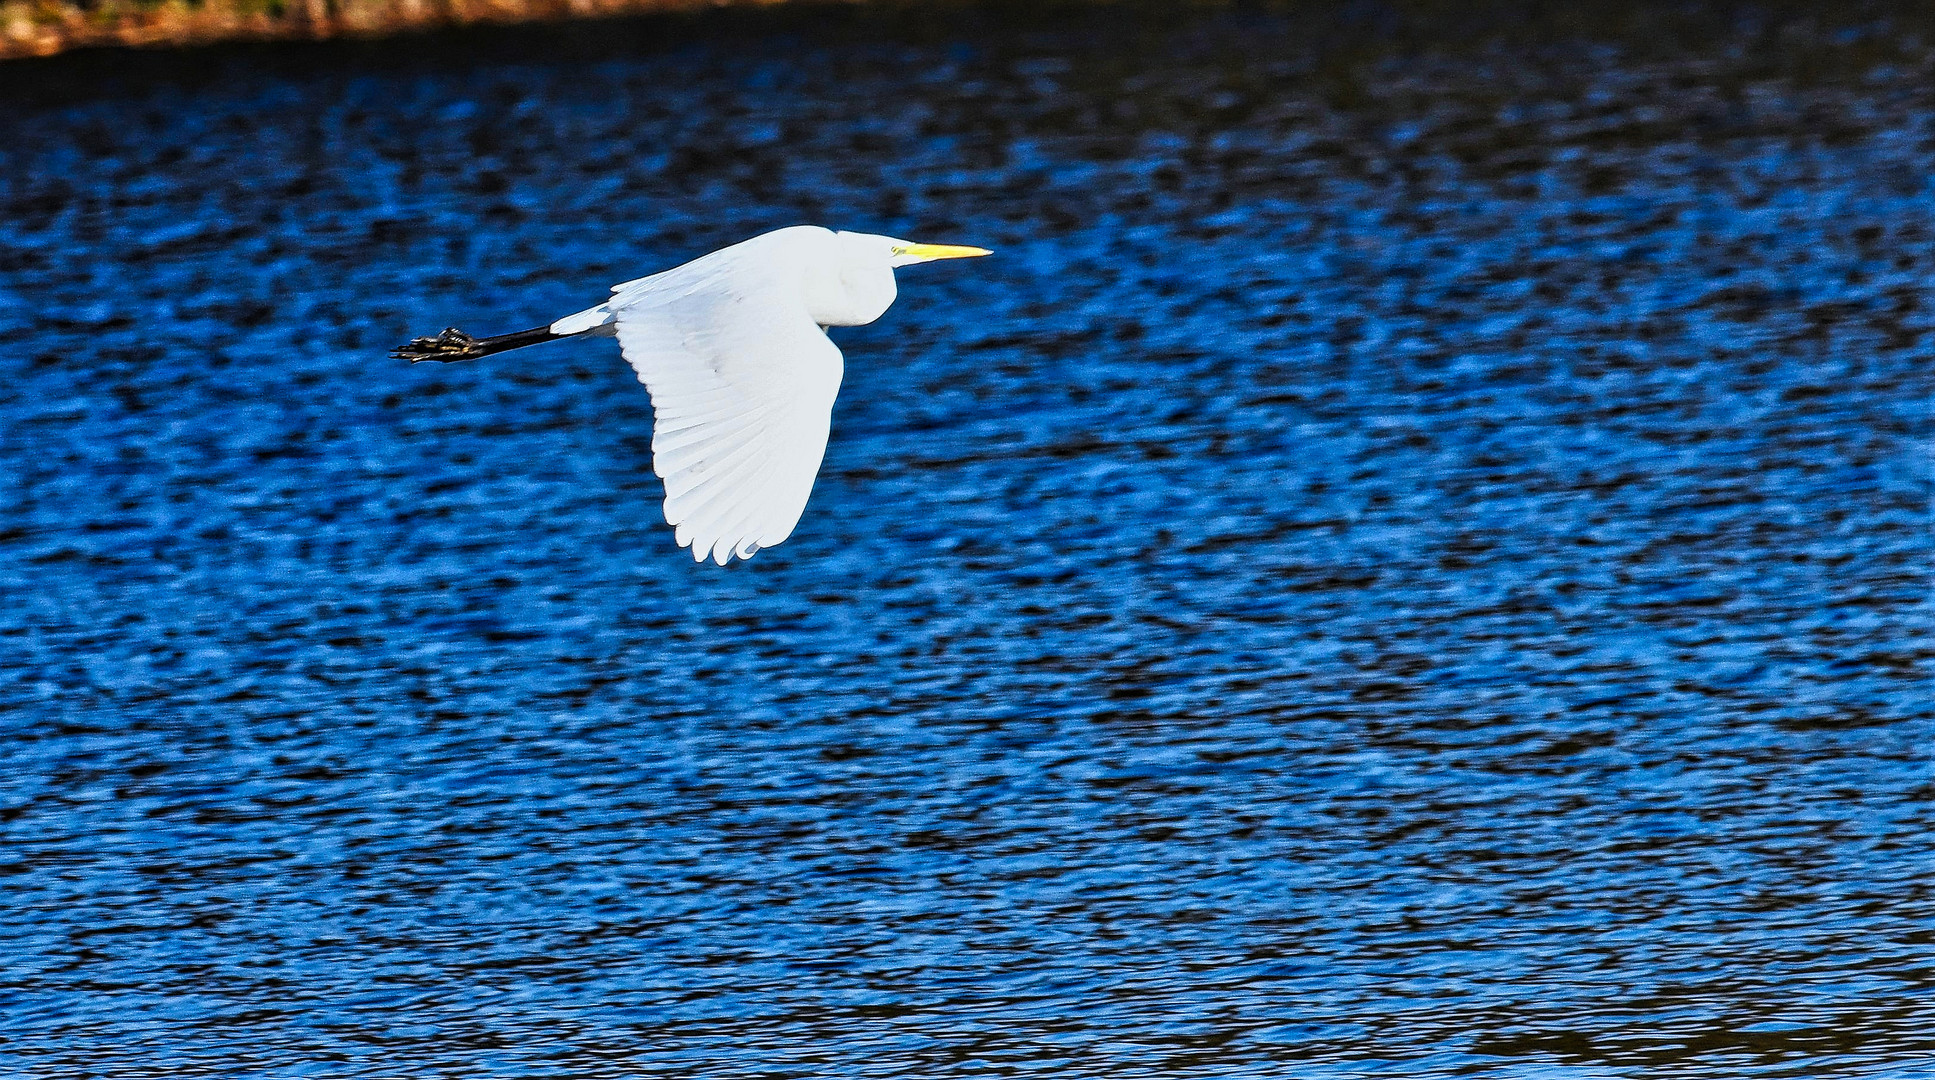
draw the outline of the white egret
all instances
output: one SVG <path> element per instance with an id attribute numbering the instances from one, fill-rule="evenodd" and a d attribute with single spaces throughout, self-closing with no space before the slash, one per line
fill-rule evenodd
<path id="1" fill-rule="evenodd" d="M 760 235 L 658 274 L 614 285 L 606 302 L 535 329 L 481 339 L 452 328 L 433 338 L 417 338 L 392 354 L 413 361 L 463 361 L 565 337 L 613 336 L 649 393 L 654 412 L 653 467 L 665 486 L 664 514 L 681 547 L 689 547 L 697 562 L 710 557 L 721 566 L 787 539 L 804 511 L 829 436 L 830 412 L 843 376 L 843 355 L 825 334 L 826 327 L 864 325 L 877 320 L 896 299 L 895 268 L 931 261 L 991 254 L 977 247 L 914 243 L 884 236 L 797 225 Z"/>

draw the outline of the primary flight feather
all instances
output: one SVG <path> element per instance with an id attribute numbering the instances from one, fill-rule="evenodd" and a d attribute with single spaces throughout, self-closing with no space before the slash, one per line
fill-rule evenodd
<path id="1" fill-rule="evenodd" d="M 664 512 L 680 546 L 722 565 L 787 539 L 803 513 L 827 445 L 831 410 L 842 380 L 843 358 L 824 328 L 868 324 L 879 318 L 896 299 L 895 268 L 917 263 L 990 254 L 983 248 L 915 243 L 884 236 L 797 225 L 761 235 L 658 274 L 615 285 L 606 302 L 535 329 L 479 339 L 454 329 L 398 347 L 393 356 L 414 361 L 462 361 L 569 336 L 612 336 L 648 391 L 654 411 L 653 465 L 665 485 Z"/>

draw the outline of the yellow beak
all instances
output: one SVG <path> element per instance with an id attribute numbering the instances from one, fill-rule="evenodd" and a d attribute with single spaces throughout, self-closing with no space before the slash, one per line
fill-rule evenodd
<path id="1" fill-rule="evenodd" d="M 989 249 L 968 246 L 910 243 L 896 249 L 897 254 L 915 257 L 923 261 L 985 256 L 993 253 Z"/>

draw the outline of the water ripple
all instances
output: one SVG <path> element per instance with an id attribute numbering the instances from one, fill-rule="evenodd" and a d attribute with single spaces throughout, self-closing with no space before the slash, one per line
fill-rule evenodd
<path id="1" fill-rule="evenodd" d="M 1914 1076 L 1930 1062 L 1930 365 L 1935 56 L 1914 22 L 1773 27 L 1693 7 L 1680 23 L 1415 41 L 1391 18 L 1106 11 L 1045 16 L 734 15 L 373 45 L 63 59 L 14 68 L 18 106 L 0 124 L 0 424 L 0 700 L 6 701 L 0 1062 L 33 1076 Z M 796 538 L 740 568 L 694 568 L 658 521 L 645 398 L 609 345 L 573 343 L 453 368 L 395 366 L 384 348 L 449 321 L 490 332 L 550 319 L 619 280 L 800 219 L 996 247 L 1000 257 L 910 275 L 885 322 L 842 335 L 850 368 L 821 482 Z"/>

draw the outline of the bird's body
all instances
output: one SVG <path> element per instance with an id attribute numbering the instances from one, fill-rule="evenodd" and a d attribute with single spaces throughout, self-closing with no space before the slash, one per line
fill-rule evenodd
<path id="1" fill-rule="evenodd" d="M 882 236 L 797 226 L 764 234 L 661 273 L 615 285 L 607 301 L 534 330 L 480 340 L 454 330 L 398 348 L 396 356 L 413 360 L 462 360 L 570 336 L 616 336 L 625 357 L 649 392 L 654 412 L 653 465 L 666 487 L 664 511 L 680 545 L 721 565 L 787 539 L 803 512 L 827 444 L 832 406 L 842 380 L 844 359 L 823 328 L 871 323 L 896 299 L 895 267 L 938 259 L 987 254 L 985 249 L 917 244 Z"/>

